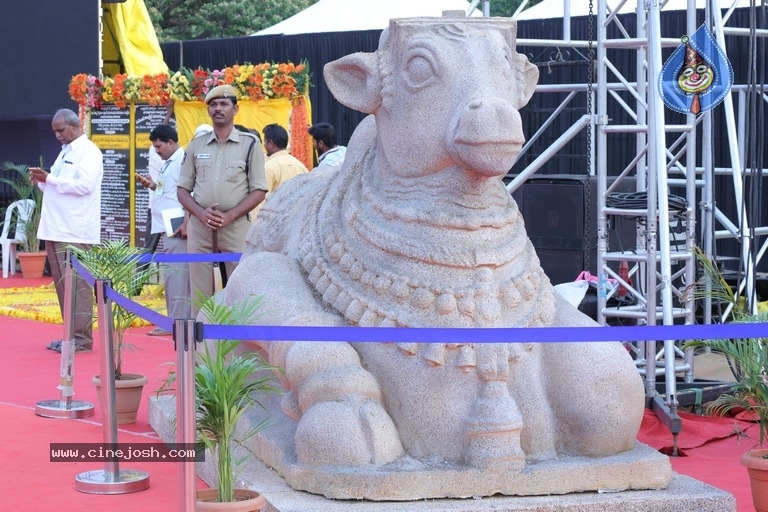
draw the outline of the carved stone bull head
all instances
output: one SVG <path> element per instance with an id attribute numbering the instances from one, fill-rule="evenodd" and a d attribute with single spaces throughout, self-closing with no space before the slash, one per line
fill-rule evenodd
<path id="1" fill-rule="evenodd" d="M 516 23 L 508 18 L 416 18 L 391 20 L 389 28 L 382 34 L 378 51 L 374 53 L 356 53 L 325 65 L 324 75 L 330 90 L 339 101 L 350 108 L 375 115 L 378 132 L 379 151 L 383 153 L 389 172 L 408 177 L 428 175 L 450 167 L 458 167 L 485 177 L 504 175 L 511 168 L 525 140 L 518 110 L 529 101 L 538 79 L 538 69 L 515 51 Z"/>

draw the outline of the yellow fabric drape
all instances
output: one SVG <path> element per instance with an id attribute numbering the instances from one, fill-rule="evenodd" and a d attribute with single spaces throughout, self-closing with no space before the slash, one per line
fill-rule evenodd
<path id="1" fill-rule="evenodd" d="M 124 73 L 133 76 L 151 75 L 168 72 L 168 67 L 165 63 L 155 31 L 143 0 L 127 0 L 123 3 L 110 3 L 102 4 L 104 28 L 103 33 L 102 56 L 104 61 L 103 74 L 109 76 Z"/>
<path id="2" fill-rule="evenodd" d="M 267 124 L 276 123 L 288 129 L 289 125 L 292 106 L 290 99 L 285 98 L 256 101 L 238 100 L 239 111 L 234 120 L 235 124 L 240 124 L 250 129 L 256 130 L 260 133 Z M 179 136 L 179 143 L 185 146 L 192 137 L 196 128 L 202 124 L 211 124 L 211 120 L 208 114 L 206 104 L 197 101 L 187 102 L 175 101 L 174 106 L 174 112 L 177 123 L 177 129 Z"/>

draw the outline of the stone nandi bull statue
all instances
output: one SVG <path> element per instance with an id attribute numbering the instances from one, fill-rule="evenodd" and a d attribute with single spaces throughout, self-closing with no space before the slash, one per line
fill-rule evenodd
<path id="1" fill-rule="evenodd" d="M 316 172 L 290 180 L 271 196 L 249 236 L 248 247 L 221 300 L 231 303 L 251 294 L 264 294 L 266 307 L 256 322 L 268 325 L 451 327 L 503 327 L 584 326 L 595 324 L 557 295 L 540 267 L 517 207 L 501 181 L 525 142 L 518 110 L 528 102 L 538 77 L 537 69 L 515 51 L 515 23 L 511 20 L 446 17 L 392 20 L 375 53 L 352 54 L 325 66 L 325 80 L 336 98 L 349 107 L 371 114 L 354 132 L 343 168 L 337 173 Z M 286 393 L 271 418 L 279 424 L 263 434 L 254 451 L 283 475 L 291 486 L 337 498 L 412 499 L 423 497 L 553 493 L 595 489 L 664 486 L 668 465 L 647 454 L 626 464 L 626 453 L 638 452 L 635 441 L 643 413 L 644 389 L 630 357 L 620 343 L 482 344 L 388 343 L 251 342 L 251 348 L 266 351 L 271 363 L 283 367 Z M 611 459 L 611 467 L 595 470 L 601 459 Z"/>

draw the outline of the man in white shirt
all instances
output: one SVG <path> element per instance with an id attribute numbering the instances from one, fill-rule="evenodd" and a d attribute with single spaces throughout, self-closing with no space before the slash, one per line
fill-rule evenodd
<path id="1" fill-rule="evenodd" d="M 157 249 L 160 239 L 160 233 L 152 231 L 152 220 L 153 214 L 152 209 L 152 205 L 154 197 L 154 191 L 150 188 L 148 191 L 148 210 L 149 218 L 147 223 L 147 227 L 144 247 L 147 252 L 154 253 Z M 162 168 L 165 163 L 162 158 L 153 147 L 148 149 L 148 167 L 147 169 L 149 178 L 155 182 L 158 180 Z"/>
<path id="2" fill-rule="evenodd" d="M 140 183 L 154 192 L 150 206 L 152 214 L 151 232 L 160 234 L 162 238 L 162 249 L 164 254 L 187 254 L 186 232 L 187 220 L 186 215 L 170 237 L 166 231 L 164 215 L 168 216 L 170 212 L 183 208 L 177 197 L 177 183 L 185 150 L 178 144 L 178 133 L 170 124 L 162 124 L 155 127 L 150 133 L 149 137 L 155 151 L 165 162 L 161 168 L 159 176 L 155 179 L 143 177 L 138 178 Z M 162 273 L 164 282 L 166 305 L 168 316 L 174 319 L 191 317 L 191 304 L 189 274 L 189 266 L 185 263 L 162 264 Z M 147 334 L 154 335 L 168 335 L 170 332 L 158 327 Z"/>
<path id="3" fill-rule="evenodd" d="M 101 150 L 84 135 L 78 114 L 68 109 L 61 109 L 56 112 L 52 120 L 52 128 L 56 137 L 62 144 L 62 150 L 49 172 L 37 167 L 30 168 L 30 178 L 43 192 L 41 219 L 38 230 L 38 238 L 45 241 L 47 255 L 61 310 L 64 316 L 64 277 L 68 244 L 86 250 L 101 242 L 101 184 L 103 176 L 103 159 Z M 76 289 L 73 320 L 76 352 L 88 352 L 92 350 L 93 292 L 90 286 L 75 273 L 74 285 Z M 61 339 L 50 343 L 46 348 L 61 352 Z"/>
<path id="4" fill-rule="evenodd" d="M 336 141 L 336 135 L 334 127 L 328 123 L 318 123 L 309 127 L 308 132 L 313 137 L 313 146 L 318 155 L 318 165 L 312 170 L 330 168 L 338 170 L 342 165 L 344 161 L 347 147 L 338 145 Z"/>

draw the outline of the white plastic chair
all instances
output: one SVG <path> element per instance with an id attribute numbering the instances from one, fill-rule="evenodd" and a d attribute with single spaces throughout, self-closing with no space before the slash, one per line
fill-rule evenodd
<path id="1" fill-rule="evenodd" d="M 30 217 L 35 207 L 35 203 L 33 199 L 23 199 L 11 203 L 7 208 L 0 238 L 0 247 L 2 250 L 2 264 L 3 278 L 7 278 L 9 273 L 14 276 L 15 272 L 16 254 L 17 244 L 24 242 L 26 238 L 24 231 L 24 226 Z M 12 238 L 10 232 L 13 228 L 14 233 Z M 16 213 L 16 222 L 12 221 Z"/>

